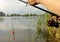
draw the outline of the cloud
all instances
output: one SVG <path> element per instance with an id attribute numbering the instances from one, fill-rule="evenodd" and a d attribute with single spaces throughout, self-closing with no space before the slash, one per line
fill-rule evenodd
<path id="1" fill-rule="evenodd" d="M 7 14 L 15 13 L 20 14 L 30 13 L 34 13 L 38 14 L 43 13 L 42 11 L 35 8 L 28 5 L 27 7 L 26 4 L 23 3 L 18 0 L 0 0 L 1 4 L 0 2 L 0 11 L 2 11 Z M 41 7 L 42 7 L 42 6 L 41 5 Z M 44 7 L 43 6 L 43 8 L 44 8 Z"/>

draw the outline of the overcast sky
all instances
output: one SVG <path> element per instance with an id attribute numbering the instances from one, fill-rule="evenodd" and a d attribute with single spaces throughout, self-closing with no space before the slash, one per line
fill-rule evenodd
<path id="1" fill-rule="evenodd" d="M 40 14 L 44 12 L 40 10 L 28 5 L 27 7 L 26 4 L 23 3 L 18 0 L 0 0 L 0 11 L 2 11 L 7 14 L 13 14 L 14 13 L 19 14 L 32 13 Z M 41 7 L 45 9 L 45 7 L 40 5 L 38 6 Z"/>

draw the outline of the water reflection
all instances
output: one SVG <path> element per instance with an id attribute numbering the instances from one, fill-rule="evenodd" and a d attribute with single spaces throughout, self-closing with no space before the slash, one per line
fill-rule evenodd
<path id="1" fill-rule="evenodd" d="M 3 22 L 5 19 L 6 18 L 0 17 L 0 22 Z"/>
<path id="2" fill-rule="evenodd" d="M 5 18 L 0 18 L 1 22 L 0 20 L 0 42 L 9 42 L 7 41 L 11 42 L 32 42 L 32 39 L 33 35 L 37 32 L 35 31 L 36 25 L 37 17 L 3 17 Z M 13 37 L 12 34 L 12 22 L 13 24 L 13 25 L 15 33 L 15 39 L 17 40 L 14 41 L 12 37 Z M 29 37 L 29 38 L 28 39 L 28 37 Z"/>

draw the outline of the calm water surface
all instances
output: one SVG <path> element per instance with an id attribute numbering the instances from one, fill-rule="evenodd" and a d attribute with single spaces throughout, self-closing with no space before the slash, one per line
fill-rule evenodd
<path id="1" fill-rule="evenodd" d="M 38 40 L 34 40 L 34 38 L 36 34 L 36 25 L 38 18 L 39 17 L 33 16 L 35 17 L 30 16 L 32 17 L 0 17 L 0 42 L 38 42 L 36 41 Z M 15 40 L 13 40 L 13 36 L 12 33 L 14 27 L 15 35 Z M 40 38 L 38 41 L 39 42 L 40 42 Z M 13 24 L 13 25 L 12 26 L 12 24 Z"/>

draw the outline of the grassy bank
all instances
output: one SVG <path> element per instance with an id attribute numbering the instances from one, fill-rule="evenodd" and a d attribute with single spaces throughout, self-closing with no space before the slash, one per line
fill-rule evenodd
<path id="1" fill-rule="evenodd" d="M 47 21 L 52 18 L 50 16 L 48 13 L 45 14 L 39 17 L 37 24 L 37 33 L 38 37 L 37 40 L 40 36 L 41 35 L 42 35 L 45 41 L 48 42 L 60 42 L 60 29 L 55 29 L 57 28 L 47 26 Z"/>

